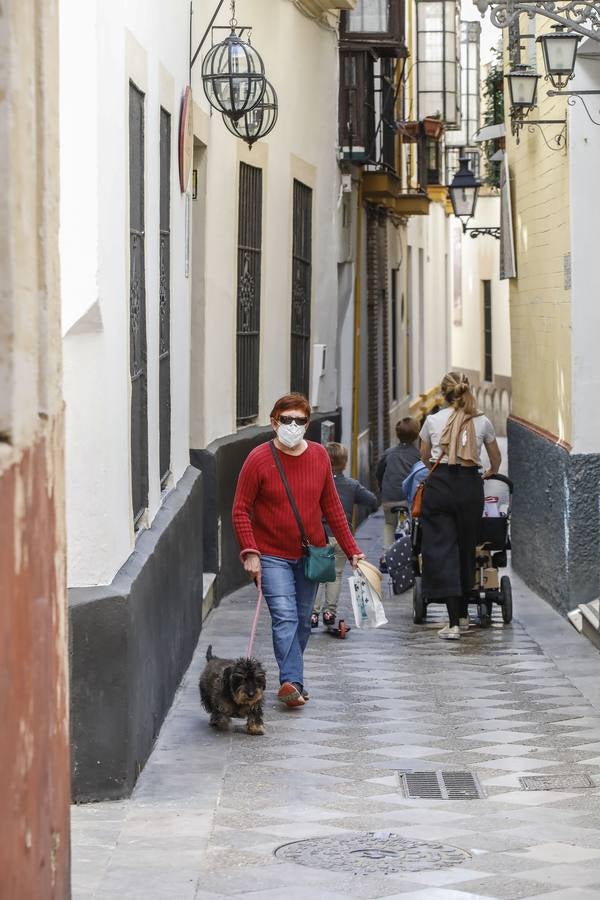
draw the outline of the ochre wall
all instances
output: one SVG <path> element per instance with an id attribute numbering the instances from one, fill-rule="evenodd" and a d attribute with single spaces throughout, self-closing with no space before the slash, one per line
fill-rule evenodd
<path id="1" fill-rule="evenodd" d="M 63 900 L 69 896 L 69 757 L 66 614 L 64 556 L 62 419 L 57 417 L 37 442 L 24 451 L 18 460 L 0 475 L 0 564 L 1 582 L 0 615 L 0 844 L 0 895 L 3 900 Z"/>
<path id="2" fill-rule="evenodd" d="M 63 419 L 58 257 L 58 0 L 2 0 L 0 10 L 0 294 L 0 900 L 69 900 L 69 745 L 65 560 Z"/>
<path id="3" fill-rule="evenodd" d="M 568 161 L 565 149 L 549 150 L 538 127 L 531 134 L 526 127 L 522 129 L 519 147 L 510 135 L 510 120 L 507 120 L 507 154 L 510 168 L 518 277 L 510 282 L 510 301 L 513 393 L 512 410 L 515 415 L 542 428 L 566 442 L 571 440 L 570 388 L 571 378 L 570 326 L 571 298 L 564 281 L 564 256 L 570 252 Z M 529 119 L 563 119 L 566 115 L 564 98 L 546 98 L 547 84 L 541 77 L 538 86 L 538 107 L 530 113 Z M 543 126 L 543 133 L 550 143 L 560 131 L 560 126 Z M 544 72 L 538 48 L 537 72 Z"/>

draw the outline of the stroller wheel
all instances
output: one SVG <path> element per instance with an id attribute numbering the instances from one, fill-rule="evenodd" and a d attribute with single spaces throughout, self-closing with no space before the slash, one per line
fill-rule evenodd
<path id="1" fill-rule="evenodd" d="M 505 624 L 510 624 L 513 616 L 512 589 L 509 576 L 502 576 L 500 584 L 500 589 L 502 597 L 502 616 Z"/>
<path id="2" fill-rule="evenodd" d="M 416 624 L 423 624 L 427 617 L 427 604 L 422 593 L 421 578 L 420 576 L 416 576 L 413 588 L 413 622 Z"/>
<path id="3" fill-rule="evenodd" d="M 479 623 L 481 628 L 489 628 L 492 622 L 491 609 L 490 605 L 486 602 L 480 602 L 478 606 Z"/>

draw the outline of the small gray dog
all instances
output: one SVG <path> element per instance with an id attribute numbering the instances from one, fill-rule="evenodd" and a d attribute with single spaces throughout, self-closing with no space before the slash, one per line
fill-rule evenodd
<path id="1" fill-rule="evenodd" d="M 266 675 L 261 663 L 255 659 L 241 657 L 236 660 L 219 658 L 213 655 L 211 644 L 206 653 L 207 663 L 201 676 L 199 686 L 202 705 L 210 715 L 210 726 L 226 730 L 232 717 L 247 719 L 246 727 L 250 735 L 263 735 L 264 731 L 262 702 L 266 684 Z"/>

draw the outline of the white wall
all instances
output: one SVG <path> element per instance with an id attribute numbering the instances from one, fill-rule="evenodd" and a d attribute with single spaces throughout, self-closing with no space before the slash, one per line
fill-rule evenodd
<path id="1" fill-rule="evenodd" d="M 449 220 L 441 203 L 431 202 L 428 216 L 415 216 L 409 219 L 407 230 L 408 245 L 411 249 L 412 287 L 412 296 L 408 296 L 411 313 L 411 341 L 412 355 L 411 400 L 417 399 L 420 392 L 424 393 L 438 385 L 449 366 L 450 297 L 447 288 L 448 281 L 449 233 Z M 422 292 L 419 287 L 419 250 L 423 250 L 424 272 L 424 283 Z M 423 310 L 419 308 L 421 295 L 424 301 Z"/>
<path id="2" fill-rule="evenodd" d="M 451 364 L 455 367 L 480 372 L 483 378 L 484 351 L 483 346 L 483 293 L 482 280 L 490 280 L 492 296 L 492 358 L 494 375 L 511 376 L 509 302 L 509 281 L 499 281 L 499 240 L 485 235 L 473 239 L 467 234 L 461 238 L 461 264 L 462 323 L 452 325 L 452 343 Z M 500 220 L 500 199 L 494 196 L 481 196 L 478 200 L 476 215 L 469 223 L 469 227 L 498 227 Z"/>
<path id="3" fill-rule="evenodd" d="M 236 382 L 235 359 L 238 191 L 239 161 L 263 168 L 263 227 L 261 308 L 260 407 L 257 424 L 266 424 L 272 403 L 290 387 L 291 258 L 292 237 L 292 179 L 297 178 L 313 189 L 313 259 L 311 343 L 327 344 L 327 371 L 320 384 L 318 409 L 330 410 L 337 406 L 336 338 L 337 334 L 337 244 L 336 221 L 339 180 L 335 151 L 337 140 L 337 33 L 317 25 L 285 0 L 247 0 L 242 18 L 253 25 L 252 43 L 262 54 L 268 76 L 274 85 L 279 97 L 279 118 L 274 131 L 250 151 L 227 131 L 218 114 L 210 115 L 200 82 L 201 57 L 194 67 L 192 84 L 198 108 L 198 136 L 206 145 L 206 215 L 194 204 L 194 245 L 202 244 L 205 272 L 195 272 L 193 294 L 194 353 L 203 354 L 206 380 L 200 385 L 199 367 L 192 361 L 195 373 L 191 413 L 191 447 L 204 447 L 216 439 L 236 431 Z M 194 17 L 194 37 L 198 41 L 212 11 L 198 5 Z M 225 10 L 219 18 L 220 25 L 228 19 Z"/>
<path id="4" fill-rule="evenodd" d="M 189 35 L 189 5 L 187 0 L 173 0 L 167 5 L 157 0 L 129 0 L 123 3 L 60 1 L 61 117 L 61 275 L 63 288 L 64 356 L 67 441 L 68 578 L 71 585 L 108 584 L 134 548 L 131 501 L 130 456 L 128 131 L 129 78 L 145 93 L 146 295 L 148 360 L 149 524 L 160 505 L 158 411 L 158 370 L 159 126 L 161 105 L 171 113 L 171 337 L 172 471 L 175 484 L 188 464 L 189 370 L 189 282 L 184 276 L 184 200 L 179 191 L 177 141 L 180 100 L 187 78 Z"/>
<path id="5" fill-rule="evenodd" d="M 600 233 L 600 129 L 589 120 L 579 99 L 569 111 L 569 155 L 572 287 L 571 293 L 572 343 L 572 437 L 573 451 L 577 453 L 600 453 L 600 417 L 597 412 L 600 389 L 600 356 L 598 340 L 600 333 L 600 268 L 598 264 L 598 237 Z M 580 45 L 580 52 L 595 53 L 596 59 L 578 59 L 576 77 L 568 87 L 573 90 L 600 90 L 600 48 L 590 40 Z M 585 98 L 591 113 L 598 121 L 599 97 L 593 95 Z"/>

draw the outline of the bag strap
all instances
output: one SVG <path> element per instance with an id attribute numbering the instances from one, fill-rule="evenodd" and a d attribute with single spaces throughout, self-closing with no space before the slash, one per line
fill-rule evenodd
<path id="1" fill-rule="evenodd" d="M 279 472 L 282 481 L 299 528 L 301 536 L 301 542 L 303 547 L 307 547 L 309 543 L 294 499 L 287 480 L 273 440 L 269 442 L 271 451 Z"/>

